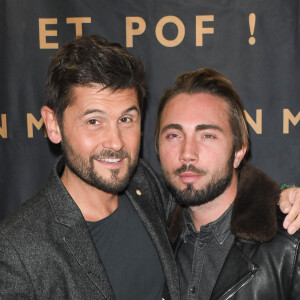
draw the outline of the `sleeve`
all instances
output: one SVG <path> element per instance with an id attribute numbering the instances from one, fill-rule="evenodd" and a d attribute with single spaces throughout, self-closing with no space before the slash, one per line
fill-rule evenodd
<path id="1" fill-rule="evenodd" d="M 16 250 L 6 237 L 0 234 L 0 299 L 35 299 L 34 291 L 32 283 L 24 265 L 18 254 Z"/>

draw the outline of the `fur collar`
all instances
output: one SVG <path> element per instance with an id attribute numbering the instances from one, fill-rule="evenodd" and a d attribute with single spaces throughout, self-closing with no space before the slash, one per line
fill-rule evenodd
<path id="1" fill-rule="evenodd" d="M 278 229 L 276 214 L 276 205 L 278 202 L 280 195 L 280 189 L 277 183 L 260 170 L 254 167 L 250 163 L 246 163 L 240 168 L 238 190 L 233 206 L 231 221 L 231 232 L 237 237 L 248 240 L 253 240 L 263 242 L 271 240 L 275 235 Z M 174 243 L 184 227 L 183 214 L 183 208 L 178 206 L 170 215 L 168 220 L 171 242 Z"/>

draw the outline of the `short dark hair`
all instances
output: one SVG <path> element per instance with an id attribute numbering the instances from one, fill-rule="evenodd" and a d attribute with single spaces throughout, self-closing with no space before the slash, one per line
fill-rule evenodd
<path id="1" fill-rule="evenodd" d="M 194 71 L 185 73 L 179 76 L 175 80 L 175 85 L 172 87 L 166 90 L 161 99 L 158 109 L 157 120 L 155 132 L 155 147 L 158 152 L 158 146 L 160 131 L 161 115 L 167 103 L 177 95 L 182 93 L 191 94 L 206 93 L 217 96 L 225 100 L 229 108 L 229 120 L 234 140 L 234 151 L 240 150 L 244 145 L 248 151 L 249 147 L 249 134 L 242 104 L 239 96 L 235 89 L 234 89 L 230 80 L 220 73 L 214 70 L 207 68 L 203 68 Z"/>
<path id="2" fill-rule="evenodd" d="M 76 86 L 88 86 L 99 85 L 102 90 L 108 88 L 114 91 L 127 88 L 133 88 L 136 90 L 140 109 L 142 111 L 144 98 L 146 93 L 146 82 L 144 68 L 142 63 L 139 59 L 132 55 L 119 43 L 111 42 L 97 35 L 83 36 L 65 44 L 53 57 L 49 66 L 46 78 L 46 86 L 45 91 L 46 103 L 55 113 L 59 124 L 62 129 L 63 114 L 66 108 L 71 104 L 72 98 L 72 88 Z"/>

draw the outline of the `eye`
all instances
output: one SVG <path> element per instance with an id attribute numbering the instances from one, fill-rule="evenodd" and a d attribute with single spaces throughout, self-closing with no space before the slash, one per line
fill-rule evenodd
<path id="1" fill-rule="evenodd" d="M 121 117 L 119 120 L 120 123 L 128 123 L 133 121 L 133 119 L 129 117 Z"/>
<path id="2" fill-rule="evenodd" d="M 87 121 L 88 124 L 93 125 L 98 125 L 99 123 L 99 121 L 95 119 L 91 119 Z"/>
<path id="3" fill-rule="evenodd" d="M 172 134 L 167 134 L 166 137 L 168 139 L 173 139 L 178 137 L 178 134 L 174 133 L 170 133 Z"/>
<path id="4" fill-rule="evenodd" d="M 205 134 L 203 137 L 203 138 L 208 139 L 213 139 L 216 137 L 210 134 Z"/>

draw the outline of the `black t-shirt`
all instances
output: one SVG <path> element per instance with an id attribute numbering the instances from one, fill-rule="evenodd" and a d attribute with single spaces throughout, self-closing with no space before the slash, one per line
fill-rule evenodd
<path id="1" fill-rule="evenodd" d="M 125 194 L 119 197 L 119 206 L 111 215 L 97 222 L 87 222 L 92 236 L 99 254 L 109 278 L 111 285 L 118 300 L 126 300 L 139 299 L 148 300 L 162 299 L 163 286 L 165 280 L 158 254 L 148 234 L 134 208 Z"/>

